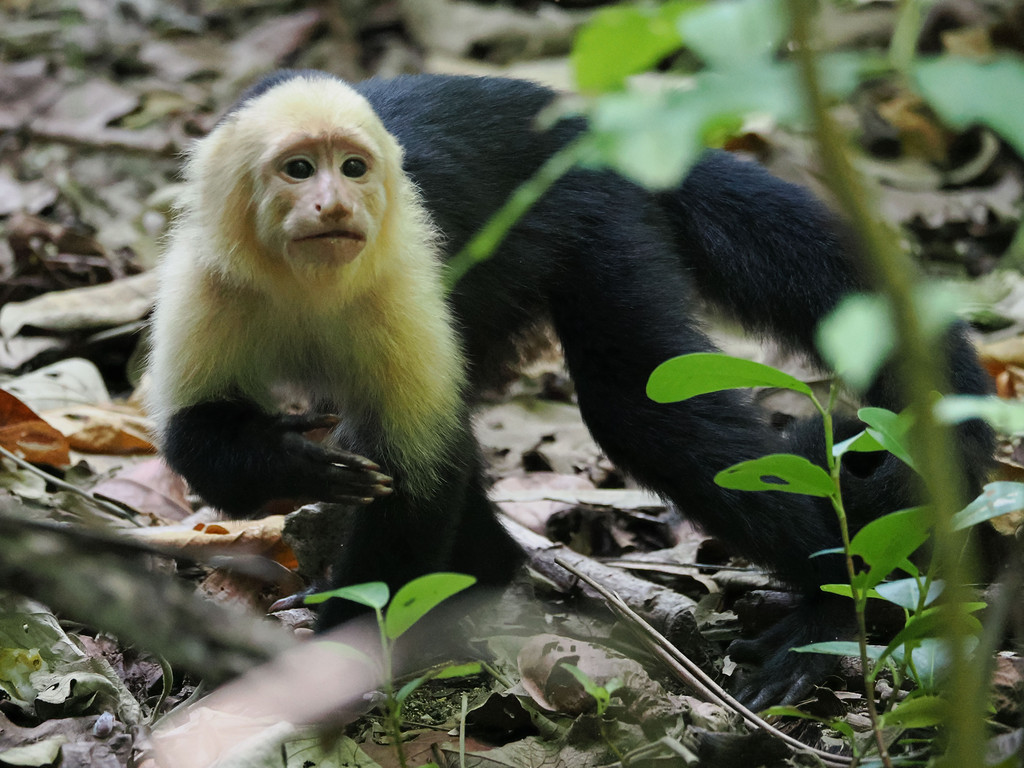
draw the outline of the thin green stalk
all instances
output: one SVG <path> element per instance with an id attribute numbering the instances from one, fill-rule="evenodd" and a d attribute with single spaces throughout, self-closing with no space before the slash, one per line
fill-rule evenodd
<path id="1" fill-rule="evenodd" d="M 848 518 L 841 494 L 841 462 L 834 455 L 833 413 L 838 399 L 839 387 L 834 381 L 830 389 L 828 408 L 823 417 L 828 468 L 836 490 L 831 499 L 839 524 L 847 574 L 854 603 L 859 655 L 865 681 L 865 695 L 870 718 L 876 737 L 880 757 L 884 765 L 891 768 L 891 761 L 880 737 L 879 718 L 874 699 L 872 662 L 868 654 L 868 637 L 866 621 L 867 594 L 857 586 L 857 572 L 852 553 Z"/>
<path id="2" fill-rule="evenodd" d="M 587 145 L 583 140 L 578 139 L 565 146 L 546 160 L 544 164 L 526 181 L 518 187 L 502 206 L 467 244 L 446 264 L 445 282 L 449 291 L 471 267 L 489 257 L 508 232 L 519 220 L 547 191 L 551 186 L 580 162 L 587 152 Z"/>
<path id="3" fill-rule="evenodd" d="M 950 435 L 937 422 L 929 405 L 932 392 L 943 389 L 942 355 L 936 355 L 923 330 L 914 305 L 914 268 L 896 246 L 894 236 L 876 220 L 868 204 L 868 197 L 846 154 L 844 139 L 829 116 L 819 80 L 814 53 L 810 50 L 808 18 L 814 8 L 808 0 L 788 0 L 800 73 L 816 127 L 821 157 L 831 188 L 859 234 L 864 247 L 865 262 L 874 284 L 885 294 L 892 308 L 897 339 L 896 358 L 906 397 L 916 412 L 913 440 L 916 456 L 934 515 L 936 547 L 934 555 L 935 569 L 947 579 L 944 604 L 951 643 L 952 666 L 951 687 L 958 701 L 958 714 L 948 722 L 950 738 L 944 762 L 955 767 L 974 763 L 983 743 L 983 716 L 986 690 L 981 670 L 972 670 L 963 647 L 969 630 L 964 617 L 957 607 L 971 598 L 967 586 L 972 569 L 959 558 L 964 536 L 952 530 L 950 521 L 962 496 L 962 481 Z"/>
<path id="4" fill-rule="evenodd" d="M 873 673 L 869 673 L 871 661 L 868 655 L 866 618 L 866 608 L 867 596 L 855 586 L 857 574 L 851 551 L 851 542 L 848 520 L 841 494 L 841 462 L 834 456 L 834 421 L 833 416 L 840 388 L 834 381 L 830 387 L 828 406 L 823 408 L 817 398 L 812 395 L 811 399 L 822 417 L 825 445 L 826 464 L 836 490 L 831 500 L 839 525 L 848 580 L 851 586 L 851 591 L 854 602 L 858 645 L 860 659 L 865 678 L 865 689 L 869 712 L 873 726 L 878 723 L 878 715 L 875 709 L 872 683 Z M 879 752 L 886 767 L 891 768 L 887 753 L 882 746 Z"/>
<path id="5" fill-rule="evenodd" d="M 394 689 L 392 655 L 392 649 L 386 631 L 384 617 L 381 609 L 374 607 L 381 641 L 382 663 L 386 709 L 386 718 L 387 727 L 393 741 L 400 767 L 407 768 L 406 759 L 402 743 L 399 712 Z"/>

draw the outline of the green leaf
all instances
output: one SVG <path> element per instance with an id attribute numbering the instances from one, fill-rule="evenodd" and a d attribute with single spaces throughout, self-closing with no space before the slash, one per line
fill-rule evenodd
<path id="1" fill-rule="evenodd" d="M 636 5 L 615 6 L 601 10 L 577 33 L 570 57 L 578 89 L 582 91 L 605 91 L 621 87 L 628 76 L 647 70 L 665 56 L 682 47 L 682 38 L 675 22 L 681 14 L 700 5 L 692 0 L 678 0 L 656 6 Z"/>
<path id="2" fill-rule="evenodd" d="M 962 395 L 945 395 L 934 405 L 934 412 L 937 418 L 947 424 L 954 424 L 976 418 L 982 419 L 1001 432 L 1012 433 L 1024 432 L 1024 403 L 1002 400 L 994 396 Z"/>
<path id="3" fill-rule="evenodd" d="M 966 507 L 952 517 L 952 524 L 954 529 L 959 530 L 965 529 L 1002 515 L 1019 512 L 1024 509 L 1024 484 L 1016 482 L 1001 481 L 987 484 L 980 495 Z"/>
<path id="4" fill-rule="evenodd" d="M 853 599 L 853 588 L 848 584 L 825 584 L 820 587 L 821 591 L 847 597 Z M 881 596 L 873 589 L 867 589 L 867 597 L 872 598 L 876 598 Z"/>
<path id="5" fill-rule="evenodd" d="M 455 679 L 475 676 L 481 674 L 483 670 L 483 665 L 479 662 L 468 662 L 461 664 L 452 664 L 445 667 L 436 674 L 434 678 L 439 680 L 444 679 Z"/>
<path id="6" fill-rule="evenodd" d="M 850 387 L 859 392 L 865 392 L 874 381 L 881 367 L 894 351 L 896 338 L 890 304 L 885 298 L 874 294 L 851 294 L 842 300 L 837 306 L 819 325 L 816 331 L 816 343 L 824 359 Z M 926 337 L 933 341 L 955 319 L 957 307 L 962 303 L 959 294 L 947 286 L 928 284 L 915 291 L 914 300 Z"/>
<path id="7" fill-rule="evenodd" d="M 789 20 L 782 3 L 775 0 L 740 0 L 736 2 L 707 3 L 698 10 L 681 16 L 677 23 L 684 43 L 712 68 L 750 70 L 756 67 L 772 65 L 772 58 L 779 49 L 789 30 Z"/>
<path id="8" fill-rule="evenodd" d="M 598 715 L 602 715 L 607 709 L 610 702 L 610 692 L 604 687 L 599 685 L 594 681 L 584 672 L 576 666 L 562 661 L 561 666 L 571 673 L 576 680 L 581 684 L 585 692 L 594 699 L 596 706 L 596 711 Z"/>
<path id="9" fill-rule="evenodd" d="M 382 582 L 370 582 L 335 589 L 306 596 L 304 600 L 305 604 L 318 604 L 332 598 L 342 598 L 375 609 L 381 609 L 387 604 L 389 597 L 389 590 L 386 584 Z"/>
<path id="10" fill-rule="evenodd" d="M 773 454 L 768 456 L 739 463 L 719 472 L 714 479 L 717 484 L 725 488 L 749 491 L 777 491 L 824 497 L 830 497 L 836 493 L 836 487 L 828 473 L 802 456 L 791 454 Z"/>
<path id="11" fill-rule="evenodd" d="M 609 167 L 639 184 L 651 189 L 666 189 L 676 186 L 703 151 L 702 135 L 703 111 L 693 111 L 692 96 L 686 92 L 657 93 L 644 91 L 607 94 L 588 107 L 589 129 L 586 139 L 590 166 Z"/>
<path id="12" fill-rule="evenodd" d="M 820 722 L 822 722 L 822 718 L 806 712 L 794 706 L 775 705 L 760 712 L 761 717 L 768 717 L 772 716 L 783 717 L 792 717 Z"/>
<path id="13" fill-rule="evenodd" d="M 876 586 L 924 543 L 928 538 L 931 521 L 930 512 L 923 506 L 884 515 L 861 528 L 851 541 L 851 553 L 860 556 L 870 567 L 870 577 L 866 586 Z"/>
<path id="14" fill-rule="evenodd" d="M 395 639 L 400 636 L 430 610 L 440 603 L 475 583 L 476 578 L 463 574 L 442 572 L 429 574 L 413 580 L 399 589 L 388 607 L 385 617 L 385 632 L 390 639 Z"/>
<path id="15" fill-rule="evenodd" d="M 406 699 L 427 680 L 431 677 L 428 675 L 424 675 L 408 681 L 395 693 L 395 700 L 399 706 L 403 705 Z"/>
<path id="16" fill-rule="evenodd" d="M 858 418 L 869 427 L 868 432 L 872 438 L 885 449 L 901 460 L 913 469 L 916 468 L 910 453 L 908 441 L 908 434 L 914 422 L 914 416 L 909 410 L 898 414 L 886 409 L 874 407 L 866 407 L 858 410 Z"/>
<path id="17" fill-rule="evenodd" d="M 725 71 L 705 71 L 694 76 L 692 88 L 655 92 L 638 90 L 609 94 L 593 101 L 586 110 L 590 125 L 586 141 L 592 156 L 591 165 L 611 168 L 628 178 L 651 189 L 664 189 L 676 186 L 707 145 L 735 131 L 748 116 L 769 114 L 785 124 L 805 125 L 808 121 L 795 66 L 789 63 L 775 63 L 754 68 Z M 822 71 L 826 82 L 834 91 L 848 92 L 856 86 L 863 59 L 849 54 L 833 54 L 822 58 Z"/>
<path id="18" fill-rule="evenodd" d="M 873 381 L 884 362 L 892 353 L 895 347 L 895 336 L 889 304 L 879 296 L 866 294 L 852 294 L 843 299 L 837 306 L 819 325 L 816 331 L 816 343 L 824 359 L 843 381 L 858 392 L 865 392 Z"/>
<path id="19" fill-rule="evenodd" d="M 904 627 L 891 641 L 880 658 L 884 659 L 893 654 L 898 649 L 908 643 L 919 643 L 926 639 L 940 637 L 948 630 L 948 611 L 940 607 L 930 607 L 910 617 Z M 976 634 L 981 632 L 981 624 L 977 619 L 969 614 L 986 607 L 984 603 L 965 603 L 954 607 L 964 614 L 964 619 L 971 632 Z"/>
<path id="20" fill-rule="evenodd" d="M 647 386 L 647 396 L 658 403 L 678 402 L 702 394 L 729 389 L 766 386 L 793 390 L 810 396 L 812 392 L 810 386 L 790 375 L 765 364 L 718 353 L 694 353 L 673 358 L 659 365 L 650 376 Z"/>
<path id="21" fill-rule="evenodd" d="M 944 56 L 929 60 L 919 60 L 912 70 L 912 78 L 922 95 L 943 119 L 953 127 L 963 129 L 979 123 L 989 127 L 1001 135 L 1020 155 L 1024 155 L 1024 60 L 1015 55 L 1001 55 L 984 61 L 950 56 Z"/>
<path id="22" fill-rule="evenodd" d="M 895 604 L 910 611 L 917 611 L 920 601 L 920 589 L 918 580 L 913 578 L 907 578 L 878 584 L 875 590 L 876 595 L 882 599 Z M 937 580 L 930 583 L 924 605 L 926 607 L 934 602 L 942 592 L 944 588 L 944 582 Z"/>
<path id="23" fill-rule="evenodd" d="M 882 727 L 916 728 L 933 726 L 941 724 L 950 713 L 950 704 L 945 699 L 931 695 L 912 696 L 899 703 L 891 710 L 881 716 Z"/>
<path id="24" fill-rule="evenodd" d="M 854 641 L 825 641 L 792 648 L 792 652 L 805 653 L 819 653 L 829 655 L 859 657 L 860 651 L 859 644 Z M 883 646 L 869 645 L 867 649 L 869 658 L 875 659 L 882 654 L 884 650 Z"/>
<path id="25" fill-rule="evenodd" d="M 916 685 L 924 691 L 936 691 L 952 663 L 952 644 L 942 637 L 924 637 L 913 642 L 910 654 L 912 666 L 907 664 L 905 646 L 894 649 L 892 655 L 894 661 L 903 667 Z M 966 638 L 970 641 L 965 648 L 965 654 L 969 654 L 977 646 L 976 638 Z"/>
<path id="26" fill-rule="evenodd" d="M 808 556 L 811 558 L 829 555 L 833 555 L 837 554 L 841 555 L 845 553 L 844 547 L 840 546 L 816 551 Z"/>
<path id="27" fill-rule="evenodd" d="M 833 456 L 839 458 L 849 452 L 873 452 L 884 450 L 883 446 L 867 430 L 863 430 L 855 435 L 841 442 L 834 444 L 833 449 Z"/>

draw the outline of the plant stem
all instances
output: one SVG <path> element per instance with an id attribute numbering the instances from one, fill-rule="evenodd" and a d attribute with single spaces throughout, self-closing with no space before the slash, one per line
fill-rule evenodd
<path id="1" fill-rule="evenodd" d="M 933 559 L 937 570 L 948 581 L 944 600 L 952 660 L 951 689 L 957 699 L 957 715 L 948 720 L 950 739 L 944 762 L 951 766 L 971 765 L 983 751 L 985 690 L 984 670 L 972 670 L 964 649 L 969 628 L 959 606 L 971 598 L 967 585 L 974 568 L 960 558 L 965 536 L 953 530 L 950 521 L 962 496 L 962 480 L 949 433 L 937 422 L 930 406 L 933 391 L 942 390 L 944 355 L 936 354 L 922 327 L 914 303 L 915 268 L 895 244 L 895 236 L 878 222 L 868 204 L 868 197 L 846 154 L 843 138 L 828 115 L 813 53 L 809 46 L 809 18 L 814 8 L 808 0 L 788 0 L 797 59 L 810 109 L 814 117 L 825 174 L 837 198 L 861 238 L 865 265 L 874 284 L 888 298 L 892 311 L 897 339 L 895 358 L 906 398 L 917 415 L 912 434 L 916 457 L 934 516 L 936 546 Z M 881 734 L 876 732 L 878 743 L 882 747 Z"/>
<path id="2" fill-rule="evenodd" d="M 588 151 L 586 143 L 581 139 L 568 144 L 550 157 L 545 162 L 530 178 L 519 186 L 502 206 L 458 253 L 446 263 L 445 281 L 449 290 L 475 264 L 488 258 L 508 232 L 518 221 L 546 192 L 556 182 L 576 165 Z"/>
<path id="3" fill-rule="evenodd" d="M 396 752 L 400 768 L 407 768 L 407 765 L 401 738 L 401 726 L 399 714 L 399 705 L 396 699 L 394 688 L 392 656 L 392 649 L 386 632 L 384 617 L 381 609 L 374 607 L 380 636 L 386 712 L 385 718 Z"/>

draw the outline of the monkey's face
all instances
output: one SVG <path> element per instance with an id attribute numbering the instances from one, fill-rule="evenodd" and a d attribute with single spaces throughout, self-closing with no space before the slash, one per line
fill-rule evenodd
<path id="1" fill-rule="evenodd" d="M 377 234 L 384 212 L 386 196 L 382 171 L 367 143 L 349 135 L 334 133 L 315 135 L 290 135 L 272 149 L 260 173 L 263 190 L 257 212 L 257 227 L 260 239 L 270 250 L 280 253 L 293 269 L 315 275 L 337 270 L 354 261 Z"/>

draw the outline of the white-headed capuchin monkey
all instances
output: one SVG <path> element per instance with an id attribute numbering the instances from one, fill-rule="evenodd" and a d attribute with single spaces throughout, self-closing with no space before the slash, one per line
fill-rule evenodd
<path id="1" fill-rule="evenodd" d="M 839 544 L 834 514 L 818 499 L 787 494 L 728 491 L 715 485 L 714 474 L 739 461 L 785 450 L 824 460 L 817 424 L 783 434 L 771 429 L 745 392 L 715 392 L 678 404 L 658 405 L 645 397 L 646 379 L 658 364 L 676 355 L 714 349 L 693 316 L 695 290 L 730 311 L 751 328 L 813 353 L 813 328 L 845 293 L 865 286 L 843 224 L 805 191 L 725 153 L 709 152 L 675 190 L 655 195 L 610 172 L 578 169 L 559 180 L 516 226 L 491 258 L 473 268 L 446 297 L 441 278 L 443 265 L 544 161 L 586 127 L 568 119 L 541 133 L 533 120 L 554 94 L 536 84 L 493 78 L 417 76 L 350 84 L 320 72 L 285 70 L 252 87 L 190 155 L 185 172 L 187 190 L 165 259 L 153 329 L 152 402 L 166 458 L 210 502 L 235 515 L 251 513 L 272 498 L 301 498 L 364 503 L 331 577 L 338 585 L 380 579 L 395 587 L 422 573 L 444 569 L 471 573 L 487 584 L 509 580 L 522 556 L 493 516 L 466 405 L 480 388 L 516 363 L 517 340 L 541 322 L 551 322 L 561 340 L 584 420 L 608 456 L 641 484 L 662 494 L 725 543 L 804 592 L 804 607 L 760 638 L 734 648 L 763 662 L 762 670 L 740 693 L 756 706 L 799 694 L 814 682 L 829 658 L 788 652 L 789 647 L 844 634 L 851 622 L 849 603 L 821 595 L 818 585 L 846 579 L 841 558 L 809 555 Z M 890 457 L 843 471 L 847 506 L 856 524 L 910 503 L 914 486 L 900 462 Z M 953 390 L 984 393 L 988 382 L 960 328 L 947 342 Z M 971 422 L 960 430 L 961 453 L 974 490 L 991 455 L 992 436 L 985 426 Z M 305 415 L 282 415 L 277 395 L 282 386 L 303 392 L 311 408 Z M 899 408 L 887 373 L 865 401 Z M 329 601 L 320 620 L 327 627 L 347 617 L 343 601 Z M 312 443 L 303 432 L 332 424 L 330 444 Z"/>

